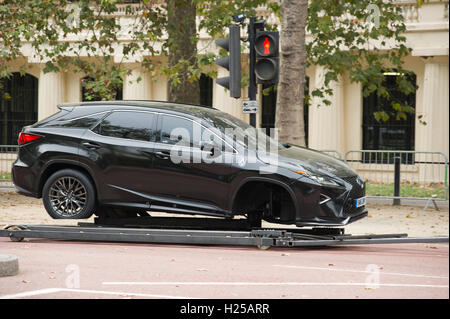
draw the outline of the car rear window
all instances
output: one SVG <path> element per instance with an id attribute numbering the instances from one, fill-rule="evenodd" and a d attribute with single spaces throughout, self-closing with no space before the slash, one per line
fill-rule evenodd
<path id="1" fill-rule="evenodd" d="M 90 115 L 77 116 L 76 112 L 68 112 L 64 110 L 51 117 L 38 123 L 37 123 L 36 127 L 53 127 L 62 128 L 60 127 L 69 128 L 91 128 L 96 124 L 105 116 L 107 112 L 103 112 L 97 113 Z"/>
<path id="2" fill-rule="evenodd" d="M 102 120 L 93 130 L 96 133 L 104 136 L 137 140 L 146 141 L 152 141 L 154 136 L 154 130 L 152 129 L 154 121 L 155 115 L 150 113 L 143 112 L 115 111 Z"/>

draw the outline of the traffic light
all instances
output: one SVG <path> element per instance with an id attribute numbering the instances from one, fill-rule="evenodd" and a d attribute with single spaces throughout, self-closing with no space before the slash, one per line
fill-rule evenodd
<path id="1" fill-rule="evenodd" d="M 256 31 L 254 46 L 256 54 L 255 72 L 256 78 L 256 83 L 269 84 L 273 84 L 278 83 L 279 65 L 279 33 L 276 31 Z"/>
<path id="2" fill-rule="evenodd" d="M 215 41 L 216 44 L 229 52 L 229 56 L 225 58 L 217 59 L 215 63 L 229 70 L 229 77 L 217 78 L 216 83 L 230 90 L 230 96 L 236 98 L 241 98 L 241 62 L 240 39 L 240 26 L 234 25 L 229 27 L 229 38 L 222 38 Z"/>

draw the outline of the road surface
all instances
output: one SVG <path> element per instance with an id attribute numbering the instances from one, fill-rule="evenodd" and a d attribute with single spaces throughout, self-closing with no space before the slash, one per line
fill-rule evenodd
<path id="1" fill-rule="evenodd" d="M 273 247 L 265 251 L 252 247 L 198 246 L 115 243 L 100 243 L 31 239 L 20 242 L 12 242 L 7 238 L 0 238 L 0 253 L 18 256 L 20 268 L 18 276 L 0 278 L 0 298 L 138 298 L 191 299 L 195 298 L 218 299 L 269 299 L 344 298 L 449 298 L 449 244 L 396 244 L 341 246 L 337 247 L 285 249 Z"/>

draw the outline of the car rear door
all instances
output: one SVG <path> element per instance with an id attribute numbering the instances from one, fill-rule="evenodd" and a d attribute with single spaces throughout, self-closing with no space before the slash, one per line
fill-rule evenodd
<path id="1" fill-rule="evenodd" d="M 113 111 L 108 115 L 94 128 L 86 132 L 83 136 L 80 147 L 80 157 L 94 171 L 95 181 L 99 190 L 99 198 L 103 203 L 138 202 L 145 204 L 148 200 L 143 195 L 149 193 L 152 181 L 151 172 L 155 136 L 156 114 L 151 112 L 141 111 L 128 111 Z"/>

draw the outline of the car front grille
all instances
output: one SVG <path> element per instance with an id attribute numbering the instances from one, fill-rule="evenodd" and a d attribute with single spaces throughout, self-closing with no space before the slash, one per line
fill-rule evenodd
<path id="1" fill-rule="evenodd" d="M 356 175 L 354 176 L 346 177 L 342 179 L 348 183 L 351 184 L 352 188 L 351 189 L 347 200 L 345 204 L 344 211 L 345 215 L 352 215 L 358 211 L 358 210 L 355 205 L 355 199 L 360 198 L 365 196 L 365 182 L 361 188 L 360 184 L 356 180 L 360 178 Z"/>

